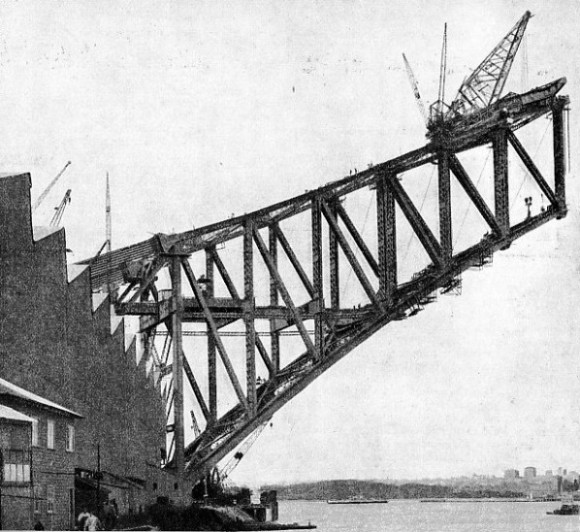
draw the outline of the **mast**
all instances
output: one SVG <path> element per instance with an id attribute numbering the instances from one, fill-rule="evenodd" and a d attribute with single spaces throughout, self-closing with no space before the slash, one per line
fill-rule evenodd
<path id="1" fill-rule="evenodd" d="M 447 54 L 447 24 L 445 21 L 444 28 L 443 41 L 442 45 L 440 65 L 439 89 L 438 94 L 438 100 L 442 106 L 443 105 L 445 97 L 446 72 Z"/>
<path id="2" fill-rule="evenodd" d="M 112 266 L 112 258 L 111 254 L 112 244 L 112 234 L 111 211 L 110 188 L 109 176 L 109 172 L 107 170 L 106 177 L 106 205 L 105 209 L 106 221 L 106 242 L 105 240 L 106 251 L 108 254 L 108 259 L 107 290 L 108 296 L 109 294 L 109 301 L 111 297 L 111 287 L 110 274 Z"/>
<path id="3" fill-rule="evenodd" d="M 110 188 L 109 175 L 109 171 L 106 174 L 106 235 L 106 253 L 111 252 L 112 241 L 111 243 L 112 236 L 111 213 Z"/>

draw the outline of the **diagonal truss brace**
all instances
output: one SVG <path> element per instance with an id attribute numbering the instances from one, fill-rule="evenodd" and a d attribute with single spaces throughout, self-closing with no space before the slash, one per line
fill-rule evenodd
<path id="1" fill-rule="evenodd" d="M 403 213 L 409 222 L 412 228 L 435 265 L 439 267 L 445 266 L 442 257 L 442 250 L 437 240 L 400 183 L 396 175 L 388 173 L 386 176 L 386 182 L 393 194 Z"/>
<path id="2" fill-rule="evenodd" d="M 196 298 L 201 306 L 207 323 L 229 378 L 234 388 L 236 394 L 240 402 L 247 411 L 248 403 L 244 393 L 220 336 L 218 328 L 214 320 L 204 295 L 186 258 L 182 260 L 183 268 Z"/>
<path id="3" fill-rule="evenodd" d="M 374 289 L 355 256 L 344 236 L 334 216 L 326 202 L 321 202 L 322 212 L 352 268 L 360 282 L 367 296 L 372 304 L 383 310 L 382 302 L 378 299 Z"/>
<path id="4" fill-rule="evenodd" d="M 254 226 L 253 231 L 254 240 L 263 259 L 270 273 L 276 284 L 282 298 L 287 306 L 290 310 L 294 318 L 296 326 L 307 348 L 310 353 L 315 353 L 315 348 L 294 303 L 279 274 L 272 258 L 258 230 Z"/>
<path id="5" fill-rule="evenodd" d="M 349 232 L 367 261 L 373 272 L 379 278 L 379 267 L 373 255 L 366 244 L 364 240 L 358 231 L 344 208 L 339 201 L 334 203 L 334 207 L 339 217 L 341 218 Z"/>
<path id="6" fill-rule="evenodd" d="M 500 235 L 502 232 L 496 218 L 482 197 L 461 163 L 455 154 L 451 154 L 449 161 L 450 167 L 459 182 L 468 196 L 492 230 L 496 235 Z"/>
<path id="7" fill-rule="evenodd" d="M 280 243 L 284 251 L 299 277 L 308 293 L 312 299 L 314 296 L 314 289 L 312 283 L 301 265 L 287 239 L 278 224 L 273 224 L 271 227 L 277 239 Z"/>
<path id="8" fill-rule="evenodd" d="M 231 297 L 235 299 L 240 299 L 239 294 L 227 270 L 215 248 L 211 248 L 210 254 L 222 278 Z M 271 375 L 275 374 L 275 367 L 261 339 L 256 334 L 255 339 L 256 346 L 261 357 L 268 370 L 269 374 Z"/>
<path id="9" fill-rule="evenodd" d="M 507 136 L 508 140 L 532 176 L 539 186 L 543 193 L 554 207 L 558 207 L 556 196 L 527 152 L 519 140 L 511 130 L 507 130 Z"/>
<path id="10" fill-rule="evenodd" d="M 183 350 L 181 352 L 181 358 L 183 365 L 183 369 L 188 379 L 190 385 L 198 402 L 204 416 L 207 421 L 210 417 L 210 414 L 206 403 L 196 378 Z M 168 319 L 166 325 L 171 336 L 172 333 L 172 327 Z M 173 369 L 172 365 L 165 368 L 166 372 Z"/>
<path id="11" fill-rule="evenodd" d="M 206 421 L 210 418 L 210 413 L 201 391 L 199 385 L 196 380 L 190 365 L 184 353 L 182 351 L 183 368 L 186 375 L 201 409 L 204 417 Z"/>
<path id="12" fill-rule="evenodd" d="M 132 295 L 129 301 L 130 303 L 135 302 L 139 298 L 149 289 L 151 289 L 159 271 L 166 265 L 166 261 L 163 257 L 158 257 L 151 266 L 145 278 L 139 283 L 139 287 Z M 136 283 L 131 283 L 129 287 L 130 288 L 134 287 Z M 123 295 L 127 295 L 128 291 Z M 122 300 L 122 296 L 121 298 L 118 300 Z"/>

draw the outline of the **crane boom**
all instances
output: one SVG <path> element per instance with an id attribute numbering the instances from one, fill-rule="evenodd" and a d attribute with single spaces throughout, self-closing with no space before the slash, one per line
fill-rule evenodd
<path id="1" fill-rule="evenodd" d="M 46 188 L 40 195 L 35 202 L 32 207 L 33 213 L 37 209 L 44 200 L 50 191 L 66 170 L 71 163 L 71 161 L 68 161 L 61 171 L 56 175 Z"/>
<path id="2" fill-rule="evenodd" d="M 260 425 L 244 442 L 230 460 L 224 466 L 219 473 L 222 481 L 226 479 L 239 463 L 255 442 L 268 424 L 269 420 Z"/>
<path id="3" fill-rule="evenodd" d="M 410 83 L 420 112 L 426 125 L 428 122 L 428 117 L 426 109 L 424 104 L 421 98 L 420 93 L 418 88 L 418 84 L 411 67 L 404 53 L 402 54 L 405 65 L 407 73 L 408 78 Z"/>
<path id="4" fill-rule="evenodd" d="M 441 54 L 440 67 L 440 75 L 439 82 L 438 101 L 444 104 L 445 94 L 446 77 L 447 63 L 447 22 L 444 25 L 444 30 L 442 46 Z"/>
<path id="5" fill-rule="evenodd" d="M 66 207 L 69 202 L 70 204 L 71 198 L 71 189 L 68 189 L 60 203 L 59 206 L 55 208 L 55 212 L 50 222 L 50 227 L 57 227 L 59 226 Z"/>
<path id="6" fill-rule="evenodd" d="M 485 108 L 497 101 L 500 97 L 529 20 L 531 16 L 531 12 L 527 11 L 510 31 L 489 54 L 483 61 L 462 84 L 455 99 L 451 105 L 453 114 L 463 114 Z"/>
<path id="7" fill-rule="evenodd" d="M 444 119 L 448 108 L 444 102 L 445 96 L 446 77 L 447 67 L 447 23 L 445 23 L 444 28 L 440 64 L 440 70 L 438 94 L 438 98 L 430 107 L 430 114 L 429 121 L 432 123 Z"/>

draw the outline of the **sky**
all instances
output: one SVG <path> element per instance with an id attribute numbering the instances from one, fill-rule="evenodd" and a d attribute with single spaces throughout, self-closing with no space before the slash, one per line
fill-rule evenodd
<path id="1" fill-rule="evenodd" d="M 580 470 L 578 401 L 580 384 L 577 358 L 580 328 L 579 239 L 578 139 L 574 108 L 579 96 L 579 51 L 580 4 L 576 1 L 369 1 L 293 2 L 113 1 L 6 0 L 0 4 L 0 163 L 3 171 L 30 171 L 34 200 L 69 159 L 72 164 L 34 215 L 33 224 L 46 225 L 68 187 L 73 196 L 63 218 L 71 262 L 93 255 L 105 240 L 105 174 L 110 173 L 112 192 L 113 248 L 135 243 L 155 234 L 183 231 L 269 205 L 348 174 L 350 170 L 381 162 L 424 144 L 424 128 L 405 74 L 401 52 L 410 60 L 425 100 L 436 100 L 442 27 L 448 25 L 448 94 L 454 94 L 462 80 L 528 9 L 533 13 L 526 37 L 527 76 L 518 57 L 505 90 L 522 91 L 566 75 L 568 83 L 562 92 L 572 97 L 571 166 L 568 178 L 569 217 L 544 226 L 495 256 L 493 266 L 464 274 L 461 297 L 442 297 L 413 319 L 391 324 L 346 357 L 281 410 L 231 476 L 236 482 L 253 484 L 336 478 L 421 478 L 480 473 L 501 475 L 504 469 L 534 465 L 540 470 L 562 467 Z M 547 148 L 538 144 L 546 125 L 540 124 L 527 141 L 548 174 Z M 523 212 L 521 197 L 515 208 Z"/>

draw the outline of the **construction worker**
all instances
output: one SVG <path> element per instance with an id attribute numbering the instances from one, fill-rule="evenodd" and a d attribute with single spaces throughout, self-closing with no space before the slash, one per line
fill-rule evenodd
<path id="1" fill-rule="evenodd" d="M 77 517 L 78 529 L 81 530 L 85 530 L 84 526 L 85 526 L 86 519 L 88 518 L 90 514 L 85 507 L 83 507 L 81 512 Z"/>
<path id="2" fill-rule="evenodd" d="M 106 530 L 112 530 L 116 523 L 117 517 L 114 506 L 108 502 L 110 501 L 105 501 L 103 511 L 103 523 Z"/>
<path id="3" fill-rule="evenodd" d="M 96 531 L 101 529 L 101 524 L 99 519 L 96 515 L 89 511 L 89 515 L 86 519 L 84 525 L 84 530 L 87 531 Z"/>

